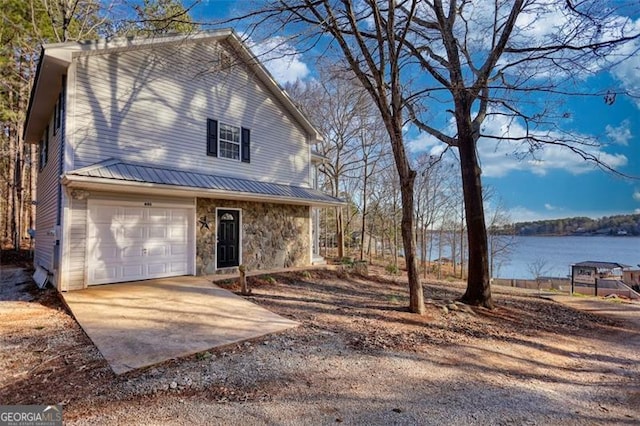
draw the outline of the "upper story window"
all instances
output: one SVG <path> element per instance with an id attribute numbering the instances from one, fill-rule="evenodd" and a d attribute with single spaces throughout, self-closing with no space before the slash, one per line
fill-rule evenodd
<path id="1" fill-rule="evenodd" d="M 318 181 L 318 173 L 319 173 L 317 164 L 312 164 L 311 169 L 312 188 L 314 189 L 318 189 L 319 182 Z"/>
<path id="2" fill-rule="evenodd" d="M 58 133 L 57 132 L 60 128 L 61 127 L 62 115 L 64 111 L 63 109 L 64 93 L 65 92 L 61 91 L 58 97 L 58 100 L 56 104 L 54 116 L 54 134 Z"/>
<path id="3" fill-rule="evenodd" d="M 220 157 L 238 160 L 240 156 L 240 128 L 226 124 L 220 122 L 219 139 L 219 145 L 220 149 L 219 153 Z"/>
<path id="4" fill-rule="evenodd" d="M 231 125 L 224 123 L 218 123 L 217 120 L 207 119 L 207 155 L 235 160 L 240 160 L 247 163 L 250 163 L 250 130 L 246 128 Z"/>
<path id="5" fill-rule="evenodd" d="M 42 171 L 46 165 L 48 160 L 49 140 L 49 126 L 47 126 L 43 139 L 39 143 L 39 171 Z"/>

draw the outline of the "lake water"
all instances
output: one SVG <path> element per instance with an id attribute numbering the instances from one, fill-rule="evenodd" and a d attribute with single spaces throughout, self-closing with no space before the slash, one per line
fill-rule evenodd
<path id="1" fill-rule="evenodd" d="M 531 264 L 539 260 L 546 265 L 542 274 L 549 276 L 565 277 L 570 275 L 570 265 L 576 263 L 584 261 L 605 261 L 626 264 L 637 268 L 640 263 L 640 237 L 577 236 L 555 237 L 515 237 L 515 246 L 508 262 L 504 263 L 497 272 L 496 277 L 509 278 L 534 278 L 529 270 Z"/>

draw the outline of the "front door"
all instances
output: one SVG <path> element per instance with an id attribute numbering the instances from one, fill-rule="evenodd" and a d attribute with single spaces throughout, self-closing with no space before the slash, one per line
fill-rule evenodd
<path id="1" fill-rule="evenodd" d="M 239 210 L 227 210 L 219 209 L 217 212 L 217 247 L 216 251 L 217 261 L 217 268 L 235 267 L 239 265 L 240 248 L 239 245 Z"/>

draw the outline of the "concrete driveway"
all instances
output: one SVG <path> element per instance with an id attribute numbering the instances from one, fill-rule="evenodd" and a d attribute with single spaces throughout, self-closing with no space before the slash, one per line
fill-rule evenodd
<path id="1" fill-rule="evenodd" d="M 115 373 L 120 374 L 175 358 L 238 342 L 295 327 L 297 323 L 275 314 L 213 284 L 207 279 L 200 277 L 178 277 L 92 287 L 88 289 L 63 293 L 64 300 L 81 326 L 108 362 Z"/>

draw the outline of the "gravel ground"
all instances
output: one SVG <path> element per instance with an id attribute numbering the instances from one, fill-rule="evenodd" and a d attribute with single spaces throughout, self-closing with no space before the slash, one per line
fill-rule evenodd
<path id="1" fill-rule="evenodd" d="M 382 270 L 373 268 L 369 280 L 326 271 L 299 272 L 274 276 L 276 282 L 253 278 L 251 300 L 302 324 L 286 332 L 168 362 L 117 377 L 60 302 L 55 291 L 39 291 L 18 273 L 4 271 L 0 293 L 0 387 L 0 401 L 4 404 L 31 403 L 64 403 L 65 424 L 368 424 L 634 424 L 640 423 L 640 360 L 639 330 L 631 325 L 580 312 L 522 292 L 493 289 L 498 307 L 490 311 L 453 303 L 464 289 L 459 283 L 429 282 L 425 287 L 427 314 L 419 316 L 406 312 L 407 299 L 404 278 L 382 276 Z"/>

